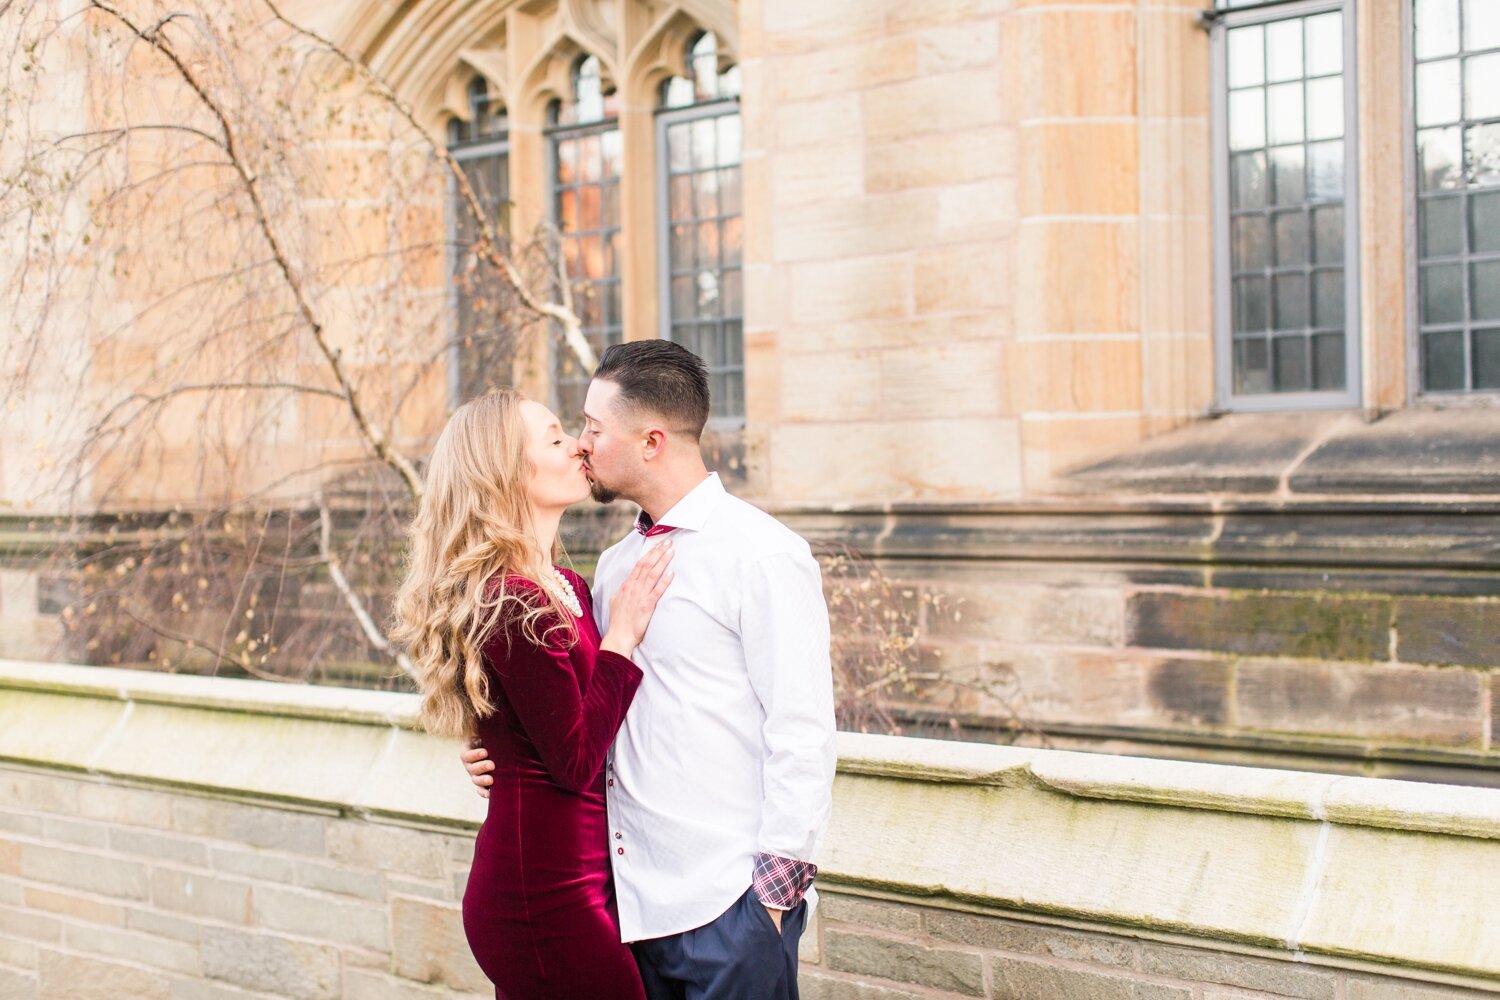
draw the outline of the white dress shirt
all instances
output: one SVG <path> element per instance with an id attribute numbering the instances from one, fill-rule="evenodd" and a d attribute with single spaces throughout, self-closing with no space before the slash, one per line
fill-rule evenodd
<path id="1" fill-rule="evenodd" d="M 658 520 L 670 532 L 648 537 L 634 530 L 600 556 L 594 583 L 594 610 L 601 634 L 607 632 L 610 599 L 647 547 L 673 540 L 672 579 L 633 658 L 646 675 L 614 743 L 606 775 L 610 844 L 623 941 L 667 936 L 706 925 L 724 913 L 750 886 L 756 858 L 761 853 L 810 862 L 827 825 L 836 760 L 828 619 L 819 568 L 804 540 L 761 510 L 727 493 L 713 473 Z"/>

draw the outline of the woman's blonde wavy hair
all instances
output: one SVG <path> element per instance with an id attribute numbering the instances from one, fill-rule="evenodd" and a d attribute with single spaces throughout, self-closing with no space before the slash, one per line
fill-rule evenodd
<path id="1" fill-rule="evenodd" d="M 481 657 L 485 644 L 505 619 L 519 620 L 523 636 L 530 642 L 577 641 L 571 618 L 548 587 L 521 597 L 513 588 L 499 585 L 508 575 L 540 580 L 548 568 L 536 548 L 528 485 L 535 468 L 527 456 L 525 426 L 519 407 L 525 397 L 512 390 L 493 390 L 460 406 L 451 416 L 435 445 L 427 468 L 425 492 L 410 525 L 407 572 L 395 599 L 392 637 L 405 648 L 414 665 L 421 698 L 421 718 L 425 728 L 438 735 L 461 738 L 472 736 L 476 720 L 490 716 L 495 708 Z M 557 544 L 549 559 L 557 560 Z"/>

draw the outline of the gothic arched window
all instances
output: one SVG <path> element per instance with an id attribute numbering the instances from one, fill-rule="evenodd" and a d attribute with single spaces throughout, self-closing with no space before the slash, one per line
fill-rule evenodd
<path id="1" fill-rule="evenodd" d="M 714 418 L 735 424 L 744 419 L 741 169 L 741 129 L 738 66 L 724 66 L 717 37 L 706 31 L 691 42 L 685 57 L 690 75 L 664 81 L 657 119 L 661 214 L 662 336 L 686 346 L 704 359 L 710 370 Z"/>
<path id="2" fill-rule="evenodd" d="M 473 251 L 481 230 L 466 199 L 461 197 L 458 184 L 450 183 L 450 283 L 454 320 L 450 396 L 459 403 L 484 391 L 494 380 L 509 382 L 514 331 L 507 328 L 506 287 L 497 272 Z M 448 124 L 449 151 L 460 165 L 490 225 L 503 237 L 509 230 L 508 124 L 504 107 L 491 97 L 489 85 L 483 76 L 476 76 L 467 87 L 468 118 L 453 117 Z"/>
<path id="3" fill-rule="evenodd" d="M 571 285 L 573 307 L 582 322 L 582 332 L 597 354 L 623 338 L 620 273 L 617 251 L 620 225 L 619 194 L 621 139 L 617 119 L 617 95 L 604 82 L 598 57 L 584 56 L 573 68 L 571 100 L 553 102 L 548 113 L 552 218 L 559 234 L 560 250 Z M 557 411 L 567 420 L 581 413 L 589 372 L 584 372 L 567 350 L 558 348 L 554 368 Z"/>

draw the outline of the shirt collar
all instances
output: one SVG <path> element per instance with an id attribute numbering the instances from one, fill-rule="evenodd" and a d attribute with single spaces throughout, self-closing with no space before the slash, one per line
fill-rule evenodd
<path id="1" fill-rule="evenodd" d="M 714 508 L 726 492 L 717 473 L 712 471 L 707 477 L 677 502 L 658 522 L 663 528 L 701 530 Z M 636 522 L 637 530 L 642 532 L 654 526 L 643 509 L 638 515 Z"/>

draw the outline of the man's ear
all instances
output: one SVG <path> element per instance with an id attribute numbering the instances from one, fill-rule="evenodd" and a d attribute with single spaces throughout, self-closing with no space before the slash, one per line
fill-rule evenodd
<path id="1" fill-rule="evenodd" d="M 660 456 L 665 452 L 667 440 L 666 432 L 662 429 L 657 427 L 647 427 L 643 433 L 643 458 L 648 461 Z"/>

